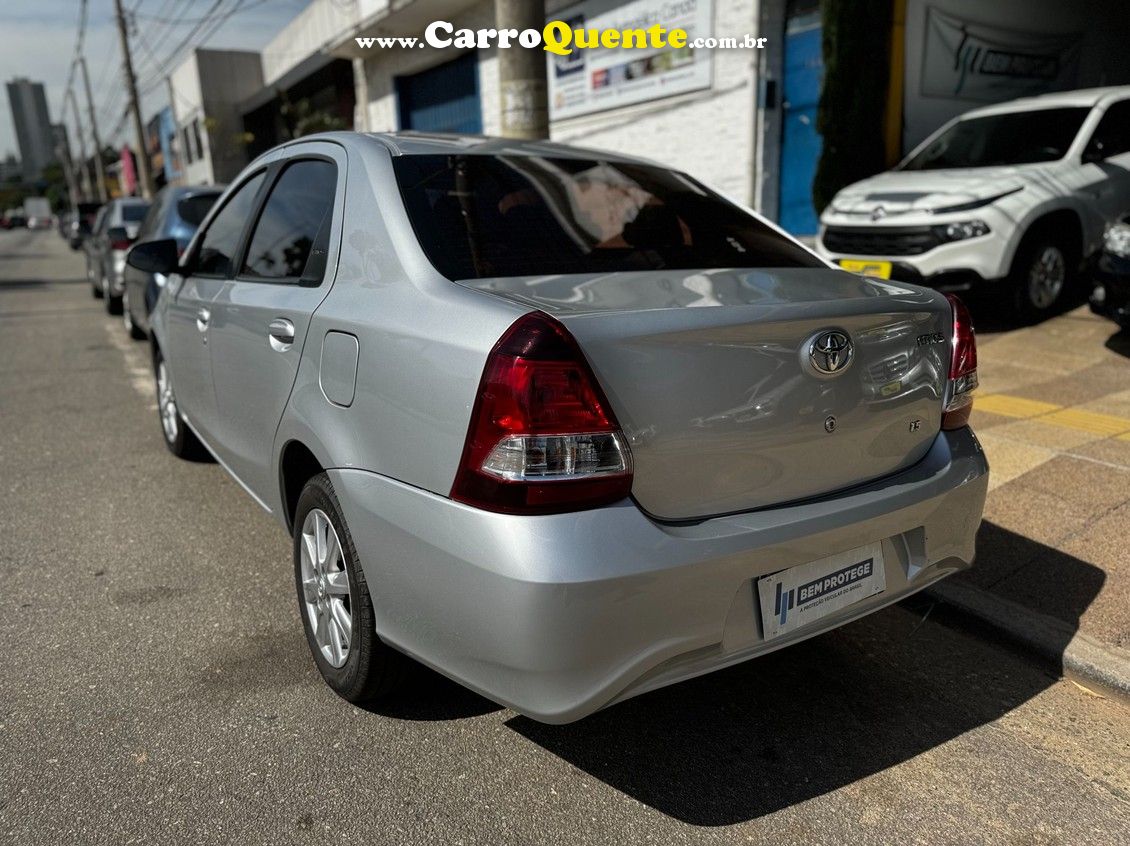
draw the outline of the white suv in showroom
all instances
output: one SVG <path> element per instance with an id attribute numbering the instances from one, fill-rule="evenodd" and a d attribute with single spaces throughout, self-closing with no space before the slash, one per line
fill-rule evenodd
<path id="1" fill-rule="evenodd" d="M 825 257 L 849 270 L 954 291 L 968 290 L 988 282 L 1007 284 L 1020 316 L 1034 321 L 1059 305 L 1083 264 L 1101 248 L 1105 228 L 1130 210 L 1130 86 L 1047 94 L 976 109 L 949 122 L 920 145 L 894 169 L 851 185 L 839 192 L 822 214 L 817 249 Z"/>

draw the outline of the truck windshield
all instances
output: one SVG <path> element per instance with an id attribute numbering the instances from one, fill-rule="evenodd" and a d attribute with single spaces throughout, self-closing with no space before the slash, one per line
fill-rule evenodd
<path id="1" fill-rule="evenodd" d="M 1065 155 L 1090 110 L 1086 107 L 1063 107 L 1000 114 L 961 120 L 939 133 L 918 153 L 901 166 L 900 170 L 928 170 L 1015 165 L 1054 161 Z"/>
<path id="2" fill-rule="evenodd" d="M 439 272 L 452 280 L 573 273 L 710 268 L 822 267 L 820 261 L 786 237 L 684 175 L 661 168 L 594 159 L 474 154 L 466 155 L 410 155 L 394 158 L 394 169 L 407 212 L 423 250 Z"/>

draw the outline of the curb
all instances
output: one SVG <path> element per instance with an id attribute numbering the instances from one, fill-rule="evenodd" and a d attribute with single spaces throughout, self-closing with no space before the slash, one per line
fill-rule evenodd
<path id="1" fill-rule="evenodd" d="M 926 589 L 934 597 L 988 624 L 1046 658 L 1061 664 L 1064 669 L 1089 678 L 1121 694 L 1130 695 L 1130 652 L 1101 642 L 1059 619 L 1043 614 L 974 586 L 946 580 Z"/>

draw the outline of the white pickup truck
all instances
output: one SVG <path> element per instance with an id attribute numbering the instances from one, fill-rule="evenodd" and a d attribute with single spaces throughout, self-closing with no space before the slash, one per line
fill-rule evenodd
<path id="1" fill-rule="evenodd" d="M 1068 291 L 1084 261 L 1099 251 L 1106 227 L 1130 211 L 1130 86 L 1047 94 L 976 109 L 944 125 L 894 169 L 841 189 L 822 215 L 817 251 L 846 269 L 952 291 L 968 290 L 989 283 L 1009 286 L 1020 316 L 1032 320 L 1052 311 Z"/>

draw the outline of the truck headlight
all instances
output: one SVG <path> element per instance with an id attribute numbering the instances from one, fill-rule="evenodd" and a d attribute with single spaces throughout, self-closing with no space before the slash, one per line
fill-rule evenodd
<path id="1" fill-rule="evenodd" d="M 1104 235 L 1104 251 L 1121 258 L 1130 258 L 1130 224 L 1120 223 L 1109 226 Z"/>
<path id="2" fill-rule="evenodd" d="M 990 228 L 987 223 L 979 219 L 968 220 L 936 225 L 933 229 L 937 236 L 944 242 L 953 242 L 982 236 L 990 233 Z"/>

